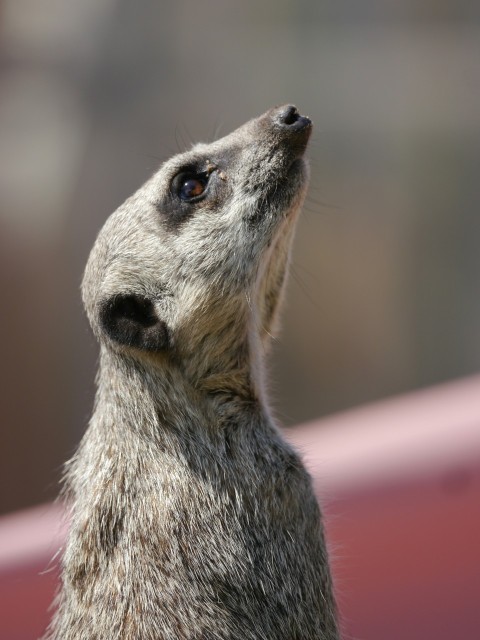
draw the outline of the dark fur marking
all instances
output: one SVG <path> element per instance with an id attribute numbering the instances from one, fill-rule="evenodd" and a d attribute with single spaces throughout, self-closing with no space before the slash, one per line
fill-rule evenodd
<path id="1" fill-rule="evenodd" d="M 112 297 L 103 304 L 100 313 L 100 322 L 107 335 L 116 343 L 146 351 L 162 351 L 170 346 L 169 334 L 166 324 L 158 318 L 152 302 L 148 299 L 135 294 L 123 294 Z"/>
<path id="2" fill-rule="evenodd" d="M 186 201 L 181 199 L 177 193 L 178 187 L 174 182 L 179 175 L 190 173 L 195 174 L 205 173 L 207 165 L 207 158 L 198 158 L 178 169 L 171 182 L 171 187 L 166 196 L 154 203 L 167 230 L 175 233 L 179 233 L 183 225 L 201 209 L 206 210 L 218 211 L 222 203 L 227 197 L 230 190 L 223 179 L 219 178 L 218 171 L 222 169 L 223 163 L 218 163 L 213 157 L 208 160 L 215 168 L 209 175 L 205 190 L 201 197 Z"/>

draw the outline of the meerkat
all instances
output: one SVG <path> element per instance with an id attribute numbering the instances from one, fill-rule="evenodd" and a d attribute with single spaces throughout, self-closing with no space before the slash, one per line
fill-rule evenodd
<path id="1" fill-rule="evenodd" d="M 45 639 L 54 640 L 333 640 L 339 639 L 322 521 L 309 476 L 296 452 L 283 440 L 269 408 L 265 388 L 265 354 L 277 327 L 278 312 L 283 296 L 293 234 L 309 177 L 304 154 L 312 128 L 310 119 L 300 115 L 294 106 L 276 107 L 212 144 L 199 144 L 169 160 L 107 220 L 90 254 L 82 285 L 83 301 L 94 333 L 101 345 L 94 414 L 75 456 L 66 466 L 65 483 L 71 506 L 71 525 L 63 556 L 57 609 Z"/>

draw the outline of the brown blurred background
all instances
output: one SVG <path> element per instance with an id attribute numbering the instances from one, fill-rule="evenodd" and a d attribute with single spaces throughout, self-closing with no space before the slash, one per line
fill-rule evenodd
<path id="1" fill-rule="evenodd" d="M 480 4 L 467 0 L 337 0 L 325 3 L 314 0 L 218 0 L 162 2 L 151 0 L 0 0 L 0 274 L 2 290 L 0 345 L 1 350 L 0 513 L 53 498 L 63 461 L 72 453 L 86 425 L 92 405 L 97 350 L 82 311 L 79 288 L 83 267 L 95 236 L 106 217 L 151 174 L 163 159 L 194 142 L 222 135 L 276 103 L 293 102 L 313 119 L 317 127 L 310 151 L 312 170 L 311 190 L 298 231 L 283 334 L 272 365 L 272 391 L 280 420 L 288 425 L 407 390 L 478 371 L 480 363 L 480 189 Z"/>

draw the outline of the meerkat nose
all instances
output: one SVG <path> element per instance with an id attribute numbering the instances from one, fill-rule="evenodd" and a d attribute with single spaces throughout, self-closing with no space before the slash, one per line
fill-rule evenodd
<path id="1" fill-rule="evenodd" d="M 273 121 L 277 126 L 279 125 L 282 129 L 297 132 L 311 128 L 312 124 L 309 118 L 300 114 L 295 106 L 291 105 L 285 105 L 272 110 L 271 116 Z"/>
<path id="2" fill-rule="evenodd" d="M 289 155 L 292 161 L 301 157 L 304 153 L 312 131 L 312 121 L 306 116 L 301 115 L 294 105 L 283 105 L 278 107 L 274 107 L 260 118 L 260 123 L 265 132 L 278 142 L 284 150 L 289 149 Z"/>

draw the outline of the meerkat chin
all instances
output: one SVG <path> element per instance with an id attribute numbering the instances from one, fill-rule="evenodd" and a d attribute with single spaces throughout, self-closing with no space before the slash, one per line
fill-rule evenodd
<path id="1" fill-rule="evenodd" d="M 65 492 L 71 506 L 71 525 L 62 562 L 62 577 L 55 616 L 45 638 L 59 640 L 338 640 L 338 634 L 322 521 L 309 477 L 296 453 L 283 441 L 269 409 L 264 384 L 264 354 L 276 331 L 295 226 L 309 177 L 304 155 L 313 125 L 292 106 L 275 107 L 216 142 L 198 145 L 172 158 L 107 220 L 96 241 L 87 264 L 82 290 L 87 315 L 101 348 L 94 413 L 75 457 L 66 465 Z"/>

